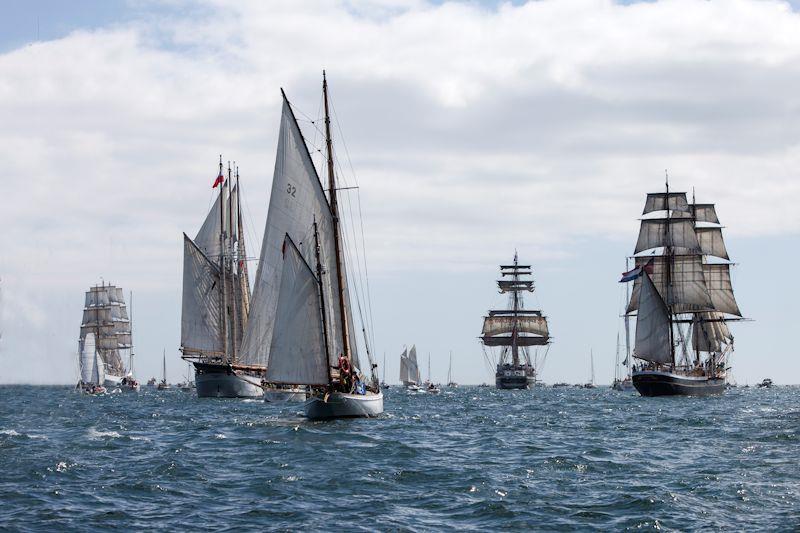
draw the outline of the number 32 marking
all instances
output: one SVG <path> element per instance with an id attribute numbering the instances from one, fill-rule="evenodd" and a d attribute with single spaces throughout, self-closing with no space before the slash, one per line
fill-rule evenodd
<path id="1" fill-rule="evenodd" d="M 287 194 L 291 195 L 292 197 L 296 197 L 296 187 L 294 186 L 290 183 L 288 183 L 287 186 Z"/>

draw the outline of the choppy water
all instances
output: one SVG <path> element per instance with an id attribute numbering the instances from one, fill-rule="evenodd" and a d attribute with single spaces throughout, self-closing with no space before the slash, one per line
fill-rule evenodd
<path id="1" fill-rule="evenodd" d="M 539 389 L 532 391 L 499 391 L 483 388 L 463 388 L 436 396 L 407 394 L 394 388 L 387 393 L 385 415 L 380 419 L 309 422 L 299 416 L 299 408 L 236 400 L 201 400 L 178 390 L 85 398 L 67 387 L 0 387 L 0 529 L 33 530 L 124 528 L 423 530 L 504 528 L 562 530 L 680 529 L 793 530 L 800 528 L 799 388 L 736 389 L 717 399 L 672 398 L 648 399 L 607 390 Z"/>

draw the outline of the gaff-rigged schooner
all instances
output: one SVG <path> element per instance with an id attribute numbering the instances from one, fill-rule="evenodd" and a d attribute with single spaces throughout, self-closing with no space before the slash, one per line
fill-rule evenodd
<path id="1" fill-rule="evenodd" d="M 81 370 L 81 384 L 118 388 L 127 391 L 137 391 L 139 387 L 130 370 L 125 368 L 124 358 L 128 358 L 128 364 L 132 367 L 132 345 L 131 324 L 122 288 L 102 283 L 86 292 L 82 323 L 80 328 L 79 359 Z M 91 340 L 86 339 L 91 334 Z"/>
<path id="2" fill-rule="evenodd" d="M 421 378 L 416 353 L 416 348 L 414 344 L 409 352 L 406 348 L 401 355 L 400 360 L 400 380 L 404 387 L 411 391 L 416 391 L 420 390 L 419 385 L 421 382 Z"/>
<path id="3" fill-rule="evenodd" d="M 634 351 L 633 356 L 643 361 L 632 372 L 633 385 L 643 396 L 679 395 L 704 396 L 723 393 L 725 386 L 727 358 L 733 350 L 733 338 L 726 323 L 741 319 L 741 313 L 735 299 L 731 282 L 729 257 L 722 236 L 722 229 L 713 204 L 688 203 L 685 192 L 670 192 L 668 181 L 665 192 L 647 194 L 640 231 L 634 254 L 635 268 L 623 275 L 622 282 L 635 281 L 626 313 L 637 316 Z"/>
<path id="4" fill-rule="evenodd" d="M 512 265 L 500 265 L 502 279 L 497 281 L 500 293 L 509 293 L 509 310 L 490 310 L 484 321 L 481 340 L 485 347 L 501 347 L 501 352 L 496 368 L 496 389 L 526 389 L 534 386 L 536 379 L 536 357 L 531 357 L 530 346 L 549 346 L 550 340 L 547 320 L 540 310 L 528 310 L 524 308 L 522 292 L 534 292 L 531 265 L 519 265 L 516 252 Z"/>
<path id="5" fill-rule="evenodd" d="M 331 134 L 327 82 L 323 74 L 323 91 L 328 182 L 327 198 L 291 107 L 283 92 L 283 108 L 270 204 L 253 298 L 253 306 L 243 346 L 243 352 L 267 359 L 265 383 L 271 386 L 309 386 L 309 398 L 304 406 L 306 416 L 311 419 L 377 415 L 383 412 L 383 398 L 368 345 L 365 341 L 370 366 L 366 373 L 360 367 L 354 333 L 341 232 Z"/>
<path id="6" fill-rule="evenodd" d="M 182 358 L 194 364 L 196 375 L 195 382 L 198 397 L 260 397 L 264 394 L 260 384 L 264 369 L 263 365 L 242 363 L 239 356 L 244 330 L 248 321 L 250 302 L 250 294 L 243 224 L 240 203 L 240 189 L 238 169 L 235 176 L 236 184 L 232 185 L 232 171 L 229 165 L 226 179 L 223 173 L 222 160 L 220 156 L 219 173 L 212 187 L 219 187 L 219 193 L 196 237 L 192 240 L 184 232 L 184 255 L 181 339 Z"/>

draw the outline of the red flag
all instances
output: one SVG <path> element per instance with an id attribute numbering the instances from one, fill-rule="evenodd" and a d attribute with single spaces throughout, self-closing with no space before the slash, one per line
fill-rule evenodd
<path id="1" fill-rule="evenodd" d="M 224 177 L 222 173 L 220 173 L 217 177 L 212 186 L 212 189 L 218 187 L 216 186 L 220 185 L 224 183 Z"/>

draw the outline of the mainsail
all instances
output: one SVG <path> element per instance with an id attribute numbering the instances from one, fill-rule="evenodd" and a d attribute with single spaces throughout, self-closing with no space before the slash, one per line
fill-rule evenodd
<path id="1" fill-rule="evenodd" d="M 637 318 L 634 354 L 638 358 L 657 363 L 666 363 L 672 360 L 669 311 L 646 272 L 641 276 L 642 282 L 639 298 L 639 313 Z"/>
<path id="2" fill-rule="evenodd" d="M 419 384 L 421 381 L 415 346 L 412 346 L 410 354 L 404 349 L 400 361 L 400 380 L 404 385 L 415 384 Z"/>
<path id="3" fill-rule="evenodd" d="M 335 239 L 331 209 L 307 148 L 288 101 L 283 94 L 283 105 L 274 173 L 266 224 L 250 308 L 250 314 L 241 349 L 242 360 L 250 364 L 269 364 L 283 270 L 283 244 L 287 234 L 294 243 L 306 264 L 315 265 L 313 222 L 316 221 L 323 275 L 321 280 L 323 297 L 326 308 L 329 365 L 336 366 L 339 355 L 345 351 L 340 306 L 336 305 L 340 291 L 347 298 L 347 287 L 339 289 L 334 245 Z M 356 343 L 350 343 L 352 364 L 358 366 Z M 348 325 L 353 323 L 348 301 L 345 305 Z M 347 279 L 344 271 L 341 279 Z"/>

